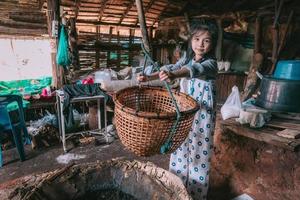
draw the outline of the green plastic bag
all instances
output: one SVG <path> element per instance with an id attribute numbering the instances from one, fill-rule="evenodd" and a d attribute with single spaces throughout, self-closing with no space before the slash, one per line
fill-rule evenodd
<path id="1" fill-rule="evenodd" d="M 60 65 L 65 66 L 69 66 L 71 62 L 70 59 L 68 49 L 68 38 L 64 25 L 62 25 L 61 28 L 60 35 L 59 39 L 58 48 L 56 59 L 57 64 Z"/>

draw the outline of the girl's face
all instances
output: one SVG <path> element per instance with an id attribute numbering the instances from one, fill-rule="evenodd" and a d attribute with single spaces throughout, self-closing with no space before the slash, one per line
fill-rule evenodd
<path id="1" fill-rule="evenodd" d="M 191 43 L 192 49 L 195 54 L 195 60 L 198 61 L 199 59 L 203 58 L 203 56 L 211 50 L 212 42 L 211 36 L 208 31 L 197 31 L 192 37 Z"/>

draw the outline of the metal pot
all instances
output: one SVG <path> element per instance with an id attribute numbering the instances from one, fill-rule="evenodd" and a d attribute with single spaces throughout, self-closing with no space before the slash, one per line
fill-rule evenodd
<path id="1" fill-rule="evenodd" d="M 259 94 L 256 103 L 259 106 L 269 110 L 281 112 L 300 112 L 300 80 L 295 80 L 279 79 L 272 77 L 263 77 L 260 84 Z"/>

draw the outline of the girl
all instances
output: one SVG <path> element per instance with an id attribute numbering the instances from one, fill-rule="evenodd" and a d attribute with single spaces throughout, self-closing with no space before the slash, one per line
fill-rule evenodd
<path id="1" fill-rule="evenodd" d="M 178 61 L 176 64 L 163 66 L 161 72 L 156 72 L 147 76 L 138 76 L 138 81 L 146 81 L 160 78 L 160 80 L 169 82 L 177 78 L 181 78 L 180 88 L 181 92 L 187 93 L 195 99 L 200 104 L 200 110 L 196 113 L 192 128 L 187 138 L 184 142 L 175 152 L 171 154 L 170 163 L 170 171 L 180 177 L 187 188 L 192 197 L 197 200 L 206 199 L 207 195 L 209 176 L 210 161 L 213 145 L 213 137 L 215 122 L 215 90 L 214 81 L 217 74 L 217 63 L 214 54 L 217 38 L 217 29 L 214 24 L 203 21 L 198 21 L 191 24 L 191 31 L 189 39 L 189 45 L 186 56 Z"/>

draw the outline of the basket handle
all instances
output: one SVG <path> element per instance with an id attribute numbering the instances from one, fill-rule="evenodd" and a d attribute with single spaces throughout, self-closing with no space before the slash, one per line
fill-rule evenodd
<path id="1" fill-rule="evenodd" d="M 181 117 L 180 111 L 178 105 L 170 87 L 170 85 L 165 81 L 163 81 L 166 88 L 171 97 L 174 107 L 175 105 L 176 113 L 176 120 L 174 124 L 173 123 L 172 128 L 168 137 L 165 143 L 162 145 L 160 150 L 162 154 L 164 154 L 168 152 L 171 149 L 172 145 L 172 139 L 176 132 L 177 127 L 180 119 Z M 141 47 L 145 55 L 145 60 L 149 59 L 153 66 L 157 71 L 160 71 L 160 67 L 158 63 L 153 61 L 153 60 L 145 48 L 143 44 L 144 43 L 141 43 Z M 146 62 L 145 62 L 143 66 L 143 73 L 144 73 Z"/>

